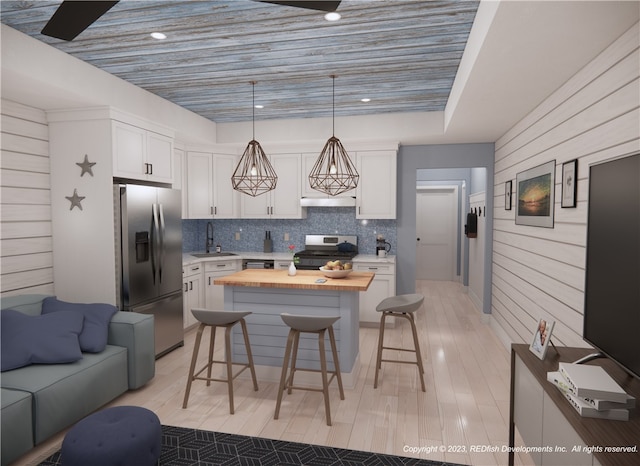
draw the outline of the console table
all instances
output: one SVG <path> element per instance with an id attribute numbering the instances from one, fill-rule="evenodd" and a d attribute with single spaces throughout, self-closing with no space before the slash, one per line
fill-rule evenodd
<path id="1" fill-rule="evenodd" d="M 517 427 L 526 447 L 534 447 L 529 453 L 537 465 L 622 465 L 636 466 L 640 464 L 640 380 L 629 375 L 612 361 L 603 357 L 588 363 L 602 366 L 615 381 L 629 394 L 636 398 L 636 407 L 631 411 L 629 421 L 615 421 L 582 417 L 571 405 L 555 386 L 546 380 L 546 372 L 557 371 L 559 362 L 572 362 L 595 351 L 583 348 L 559 347 L 555 350 L 549 346 L 544 362 L 537 358 L 525 344 L 513 344 L 511 354 L 511 383 L 509 437 L 509 466 L 514 464 L 515 427 Z M 607 452 L 604 447 L 635 447 L 636 452 Z"/>

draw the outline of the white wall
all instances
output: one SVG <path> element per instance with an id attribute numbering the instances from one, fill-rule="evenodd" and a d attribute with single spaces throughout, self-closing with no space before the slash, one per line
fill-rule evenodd
<path id="1" fill-rule="evenodd" d="M 486 237 L 486 215 L 485 211 L 486 205 L 486 197 L 485 192 L 479 192 L 469 196 L 469 203 L 470 209 L 474 209 L 478 212 L 477 227 L 477 238 L 468 238 L 468 266 L 469 270 L 468 291 L 469 296 L 477 309 L 481 312 L 484 299 L 485 261 L 486 259 L 484 243 L 483 239 Z"/>
<path id="2" fill-rule="evenodd" d="M 640 28 L 637 22 L 633 27 L 568 81 L 496 142 L 494 185 L 494 213 L 492 295 L 492 325 L 505 344 L 529 342 L 538 319 L 542 317 L 556 321 L 553 338 L 556 344 L 571 346 L 586 346 L 582 339 L 588 176 L 590 164 L 640 151 L 640 65 L 639 60 Z M 515 179 L 518 173 L 551 160 L 556 162 L 555 222 L 554 229 L 515 225 L 515 210 L 504 210 L 504 182 Z M 560 178 L 562 163 L 578 158 L 578 188 L 576 208 L 560 208 L 561 193 Z"/>
<path id="3" fill-rule="evenodd" d="M 0 184 L 2 203 L 2 212 L 0 224 L 2 278 L 0 284 L 2 297 L 24 293 L 53 294 L 53 258 L 50 185 L 49 141 L 46 117 L 43 111 L 5 101 L 1 101 L 2 121 L 0 165 L 1 171 Z"/>

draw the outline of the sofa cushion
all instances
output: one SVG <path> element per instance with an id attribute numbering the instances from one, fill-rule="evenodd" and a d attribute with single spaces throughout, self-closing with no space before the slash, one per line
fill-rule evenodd
<path id="1" fill-rule="evenodd" d="M 0 396 L 2 408 L 0 419 L 1 423 L 1 446 L 0 450 L 1 458 L 1 464 L 4 465 L 11 463 L 28 451 L 34 446 L 33 436 L 32 411 L 32 395 L 28 392 L 2 388 Z"/>
<path id="2" fill-rule="evenodd" d="M 98 353 L 104 350 L 107 344 L 109 325 L 112 317 L 117 311 L 116 307 L 112 305 L 103 303 L 72 303 L 59 300 L 55 297 L 46 297 L 42 303 L 42 315 L 62 311 L 72 311 L 80 314 L 84 316 L 84 325 L 79 337 L 80 347 L 83 352 Z"/>
<path id="3" fill-rule="evenodd" d="M 2 297 L 0 303 L 2 309 L 14 309 L 28 315 L 36 316 L 41 314 L 41 309 L 42 301 L 49 295 L 35 294 L 29 294 L 27 295 L 21 295 Z"/>
<path id="4" fill-rule="evenodd" d="M 83 318 L 81 314 L 70 312 L 61 312 L 53 314 L 37 316 L 29 316 L 15 310 L 8 309 L 1 311 L 1 341 L 1 371 L 6 371 L 33 364 L 53 364 L 74 362 L 82 358 L 78 337 L 83 327 Z"/>
<path id="5" fill-rule="evenodd" d="M 2 385 L 4 389 L 18 390 L 31 393 L 33 397 L 34 417 L 34 442 L 36 446 L 61 430 L 71 425 L 128 390 L 127 373 L 127 349 L 122 347 L 108 345 L 102 353 L 85 353 L 83 358 L 73 363 L 57 365 L 33 365 L 2 373 Z"/>

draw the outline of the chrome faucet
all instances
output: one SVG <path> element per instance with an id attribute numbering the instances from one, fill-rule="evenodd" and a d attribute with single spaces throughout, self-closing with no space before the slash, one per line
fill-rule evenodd
<path id="1" fill-rule="evenodd" d="M 213 226 L 211 222 L 207 222 L 206 231 L 206 238 L 205 251 L 206 253 L 210 253 L 210 249 L 213 245 Z"/>

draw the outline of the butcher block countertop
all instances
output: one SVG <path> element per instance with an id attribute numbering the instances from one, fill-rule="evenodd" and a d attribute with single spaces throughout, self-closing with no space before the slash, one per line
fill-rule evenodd
<path id="1" fill-rule="evenodd" d="M 347 277 L 338 279 L 325 277 L 321 271 L 309 270 L 298 270 L 296 276 L 289 276 L 287 270 L 279 270 L 247 269 L 236 273 L 215 279 L 214 283 L 217 285 L 274 288 L 283 288 L 313 290 L 358 291 L 366 291 L 372 281 L 375 274 L 371 272 L 351 272 Z M 319 279 L 326 279 L 325 283 L 315 283 Z"/>

